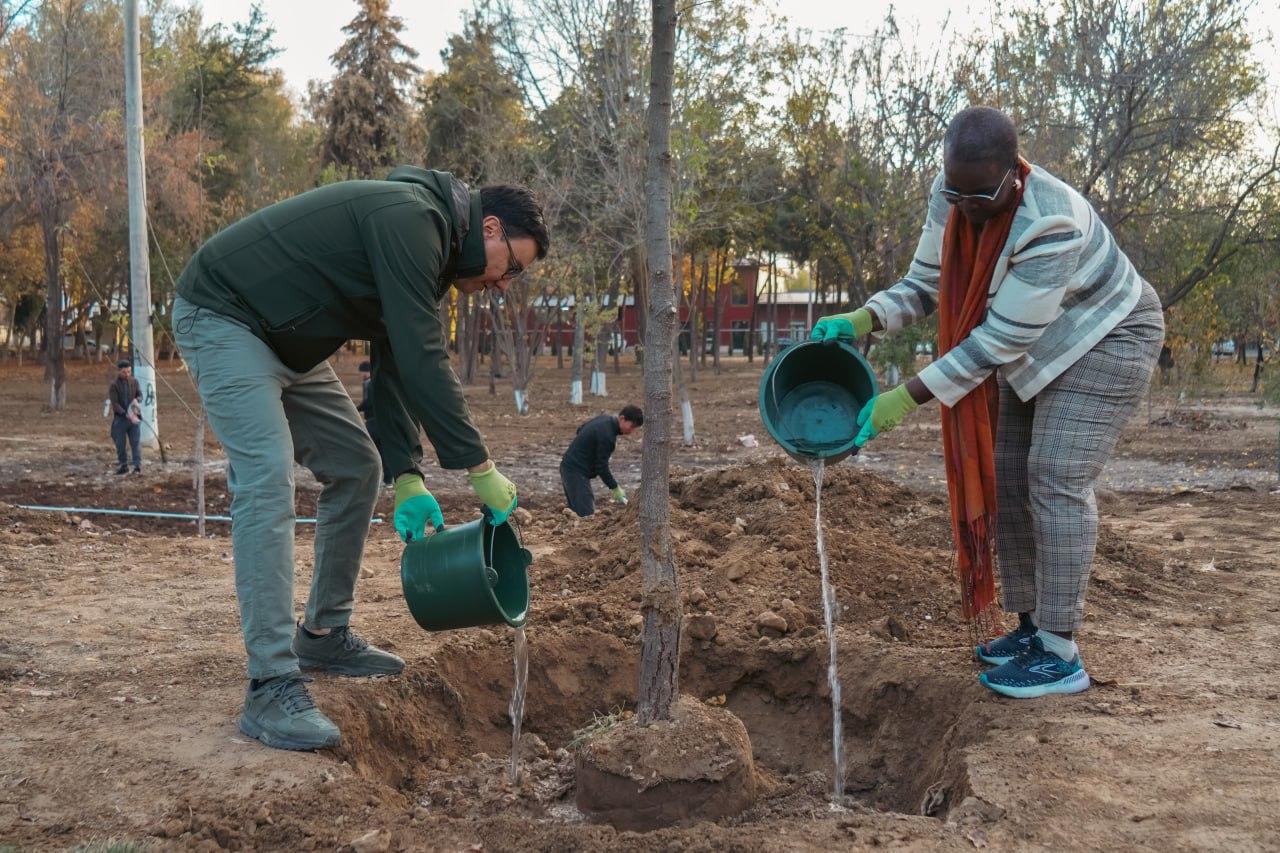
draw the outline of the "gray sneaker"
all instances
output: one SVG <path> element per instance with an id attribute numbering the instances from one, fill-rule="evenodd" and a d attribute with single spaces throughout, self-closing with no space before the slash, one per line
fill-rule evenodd
<path id="1" fill-rule="evenodd" d="M 348 627 L 335 628 L 323 637 L 309 637 L 299 624 L 291 647 L 303 669 L 318 669 L 342 675 L 355 676 L 377 676 L 398 674 L 404 667 L 404 661 L 395 655 L 372 646 Z"/>
<path id="2" fill-rule="evenodd" d="M 311 750 L 336 746 L 340 741 L 340 730 L 316 707 L 305 685 L 312 680 L 299 674 L 294 674 L 272 679 L 258 685 L 255 690 L 252 680 L 246 692 L 245 702 L 239 724 L 240 731 L 270 747 L 291 750 Z"/>

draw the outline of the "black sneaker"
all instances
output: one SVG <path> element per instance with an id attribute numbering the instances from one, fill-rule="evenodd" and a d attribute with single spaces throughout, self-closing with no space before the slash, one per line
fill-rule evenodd
<path id="1" fill-rule="evenodd" d="M 317 637 L 309 635 L 300 624 L 296 630 L 292 648 L 303 669 L 317 669 L 348 676 L 377 676 L 397 674 L 404 669 L 404 661 L 395 655 L 372 646 L 348 627 L 335 628 L 326 635 Z"/>
<path id="2" fill-rule="evenodd" d="M 312 750 L 337 746 L 340 741 L 340 730 L 316 707 L 306 687 L 310 679 L 295 673 L 256 684 L 252 680 L 246 694 L 239 726 L 240 731 L 270 747 L 291 750 Z"/>
<path id="3" fill-rule="evenodd" d="M 140 466 L 136 466 L 131 470 L 135 474 L 142 474 Z"/>
<path id="4" fill-rule="evenodd" d="M 120 465 L 115 472 L 116 475 L 123 475 L 127 474 L 129 470 L 127 465 Z"/>

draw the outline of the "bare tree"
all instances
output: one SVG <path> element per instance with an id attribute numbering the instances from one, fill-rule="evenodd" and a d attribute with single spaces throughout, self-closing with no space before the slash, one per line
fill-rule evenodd
<path id="1" fill-rule="evenodd" d="M 678 693 L 681 621 L 681 603 L 670 528 L 670 435 L 672 416 L 672 374 L 673 340 L 676 315 L 672 269 L 671 216 L 673 172 L 670 142 L 676 30 L 675 0 L 652 0 L 653 26 L 649 101 L 646 119 L 648 140 L 645 179 L 649 320 L 644 371 L 646 422 L 643 443 L 640 517 L 642 550 L 643 598 L 643 627 L 637 719 L 641 725 L 670 718 Z"/>
<path id="2" fill-rule="evenodd" d="M 120 17 L 118 8 L 85 0 L 59 0 L 40 5 L 30 26 L 11 33 L 6 50 L 1 53 L 9 103 L 0 108 L 0 159 L 6 164 L 5 179 L 18 196 L 29 199 L 42 235 L 46 283 L 45 331 L 46 377 L 50 386 L 49 408 L 60 411 L 66 404 L 66 376 L 63 358 L 64 310 L 63 251 L 66 232 L 78 204 L 113 174 L 107 163 L 121 148 L 118 108 L 122 76 L 119 72 Z"/>

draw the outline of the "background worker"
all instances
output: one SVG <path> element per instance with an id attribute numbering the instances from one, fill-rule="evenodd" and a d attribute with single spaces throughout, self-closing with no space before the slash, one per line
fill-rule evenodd
<path id="1" fill-rule="evenodd" d="M 614 501 L 623 504 L 627 503 L 626 491 L 618 484 L 608 465 L 619 435 L 628 435 L 643 426 L 643 412 L 638 406 L 626 405 L 617 416 L 601 415 L 581 425 L 561 460 L 560 474 L 567 504 L 580 518 L 594 514 L 595 506 L 590 480 L 598 476 L 610 491 Z"/>
<path id="2" fill-rule="evenodd" d="M 113 416 L 110 433 L 116 448 L 118 466 L 115 473 L 120 476 L 129 472 L 129 458 L 126 454 L 126 437 L 131 450 L 133 473 L 141 473 L 140 408 L 141 392 L 139 384 L 132 374 L 131 364 L 128 360 L 122 359 L 117 362 L 117 375 L 108 388 L 108 399 Z"/>
<path id="3" fill-rule="evenodd" d="M 944 169 L 933 184 L 922 236 L 906 277 L 853 312 L 821 319 L 813 331 L 814 338 L 851 340 L 878 331 L 893 332 L 938 310 L 940 357 L 915 377 L 868 402 L 859 416 L 858 446 L 896 426 L 918 406 L 936 397 L 942 403 L 944 449 L 965 615 L 975 619 L 993 599 L 992 540 L 999 555 L 1001 604 L 1019 615 L 1018 628 L 975 649 L 977 658 L 996 667 L 979 677 L 993 691 L 1016 698 L 1078 692 L 1090 686 L 1073 634 L 1081 628 L 1098 527 L 1094 483 L 1149 385 L 1165 332 L 1159 298 L 1134 268 L 1088 201 L 1071 187 L 1020 157 L 1013 121 L 995 109 L 974 106 L 957 114 L 944 138 Z M 998 426 L 991 418 L 998 395 Z"/>
<path id="4" fill-rule="evenodd" d="M 451 285 L 466 293 L 506 289 L 509 281 L 547 253 L 549 239 L 539 206 L 528 189 L 509 186 L 484 187 L 476 193 L 447 173 L 400 166 L 384 181 L 350 181 L 327 185 L 260 210 L 214 236 L 194 255 L 178 282 L 173 321 L 176 340 L 199 388 L 209 420 L 228 457 L 235 573 L 250 680 L 240 721 L 241 731 L 272 746 L 299 750 L 331 746 L 339 742 L 339 730 L 314 706 L 299 670 L 304 666 L 356 677 L 400 672 L 403 660 L 371 646 L 350 628 L 356 580 L 379 481 L 379 457 L 348 394 L 326 359 L 351 337 L 372 341 L 372 376 L 383 469 L 395 475 L 395 528 L 403 540 L 415 540 L 444 525 L 440 506 L 422 481 L 419 427 L 426 432 L 443 470 L 466 470 L 476 493 L 498 524 L 516 507 L 516 487 L 498 472 L 472 419 L 445 348 L 438 306 Z M 323 487 L 318 500 L 313 579 L 303 622 L 294 624 L 294 461 L 312 470 Z"/>

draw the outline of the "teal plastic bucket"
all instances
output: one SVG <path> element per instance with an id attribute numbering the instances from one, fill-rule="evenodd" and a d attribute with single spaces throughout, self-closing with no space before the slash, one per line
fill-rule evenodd
<path id="1" fill-rule="evenodd" d="M 495 526 L 482 518 L 459 526 L 446 528 L 424 539 L 407 544 L 402 554 L 401 573 L 403 595 L 414 619 L 424 630 L 437 631 L 505 623 L 515 628 L 524 627 L 529 601 L 528 569 L 532 562 L 532 554 L 523 547 L 515 529 L 507 522 Z"/>
<path id="2" fill-rule="evenodd" d="M 763 423 L 770 436 L 792 456 L 801 461 L 823 460 L 830 463 L 837 462 L 856 452 L 854 442 L 858 430 L 856 419 L 864 404 L 878 394 L 878 384 L 873 370 L 861 353 L 849 344 L 808 342 L 787 348 L 769 364 L 761 379 L 758 406 Z"/>

